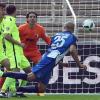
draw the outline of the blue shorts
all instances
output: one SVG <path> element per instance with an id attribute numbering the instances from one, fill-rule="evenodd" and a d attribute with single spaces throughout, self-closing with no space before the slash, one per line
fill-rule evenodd
<path id="1" fill-rule="evenodd" d="M 55 65 L 55 60 L 51 58 L 47 57 L 46 53 L 42 58 L 40 62 L 36 65 L 33 67 L 32 66 L 32 71 L 36 76 L 36 80 L 40 81 L 44 84 L 47 85 L 51 76 L 51 73 Z"/>

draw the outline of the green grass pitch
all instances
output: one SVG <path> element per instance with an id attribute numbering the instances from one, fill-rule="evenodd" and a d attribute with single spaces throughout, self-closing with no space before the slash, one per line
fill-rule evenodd
<path id="1" fill-rule="evenodd" d="M 42 97 L 34 95 L 29 95 L 25 98 L 14 97 L 10 98 L 0 98 L 0 100 L 100 100 L 100 95 L 65 95 L 61 94 L 63 95 L 47 95 Z"/>

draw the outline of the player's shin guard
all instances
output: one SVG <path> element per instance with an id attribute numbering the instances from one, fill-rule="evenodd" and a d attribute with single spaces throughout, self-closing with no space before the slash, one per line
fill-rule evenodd
<path id="1" fill-rule="evenodd" d="M 3 77 L 8 77 L 12 78 L 19 79 L 27 80 L 27 74 L 18 72 L 13 73 L 15 72 L 4 72 L 2 76 Z"/>

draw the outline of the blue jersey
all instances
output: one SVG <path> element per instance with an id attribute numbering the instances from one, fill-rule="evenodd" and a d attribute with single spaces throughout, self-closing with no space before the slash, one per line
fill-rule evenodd
<path id="1" fill-rule="evenodd" d="M 56 64 L 68 53 L 70 45 L 75 44 L 77 39 L 72 33 L 68 31 L 63 31 L 65 32 L 60 32 L 58 33 L 53 37 L 52 38 L 51 46 L 49 48 L 47 52 L 49 52 L 47 56 L 51 58 L 54 58 L 56 60 L 55 64 Z"/>
<path id="2" fill-rule="evenodd" d="M 69 49 L 69 48 L 71 45 L 76 43 L 77 39 L 71 32 L 64 31 L 66 32 L 61 32 L 57 33 L 53 38 L 52 36 L 52 41 L 50 46 L 47 51 L 42 57 L 42 58 L 38 64 L 36 66 L 32 67 L 32 72 L 36 75 L 37 79 L 38 80 L 45 84 L 48 84 L 50 77 L 50 75 L 55 65 L 68 53 Z"/>

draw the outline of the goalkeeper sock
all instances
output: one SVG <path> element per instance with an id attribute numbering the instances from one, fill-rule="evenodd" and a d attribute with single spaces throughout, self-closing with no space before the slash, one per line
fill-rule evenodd
<path id="1" fill-rule="evenodd" d="M 28 81 L 23 80 L 19 80 L 19 87 L 24 86 L 26 86 L 27 82 Z"/>
<path id="2" fill-rule="evenodd" d="M 16 79 L 9 78 L 11 79 L 9 81 L 13 83 L 9 86 L 9 91 L 12 95 L 12 96 L 16 95 Z"/>

